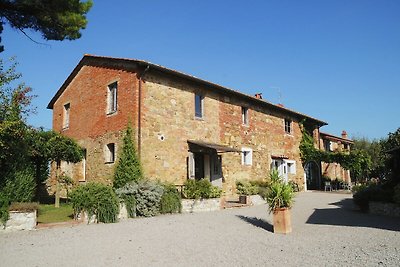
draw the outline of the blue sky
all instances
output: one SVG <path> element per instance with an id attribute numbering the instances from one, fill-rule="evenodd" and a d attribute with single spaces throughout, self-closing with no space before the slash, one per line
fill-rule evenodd
<path id="1" fill-rule="evenodd" d="M 38 113 L 29 117 L 28 123 L 50 129 L 52 124 L 52 112 L 45 108 L 52 97 L 85 53 L 107 56 L 142 59 L 190 74 L 248 94 L 262 92 L 264 98 L 274 103 L 282 103 L 287 107 L 328 122 L 321 130 L 338 136 L 344 128 L 351 136 L 381 138 L 400 127 L 400 0 L 360 1 L 341 0 L 329 1 L 170 1 L 96 1 L 88 15 L 88 24 L 80 40 L 59 42 L 42 40 L 39 34 L 27 31 L 32 38 L 47 45 L 36 45 L 20 33 L 6 26 L 2 36 L 2 42 L 6 50 L 0 55 L 3 59 L 16 56 L 25 83 L 33 88 L 38 97 L 34 100 Z"/>

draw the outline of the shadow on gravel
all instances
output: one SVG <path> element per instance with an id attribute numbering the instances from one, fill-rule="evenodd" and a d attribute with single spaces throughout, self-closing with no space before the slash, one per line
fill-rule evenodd
<path id="1" fill-rule="evenodd" d="M 254 217 L 249 217 L 241 215 L 236 215 L 238 218 L 246 222 L 255 226 L 263 229 L 270 232 L 273 232 L 273 226 L 268 222 L 262 219 L 261 219 Z"/>
<path id="2" fill-rule="evenodd" d="M 339 207 L 340 208 L 324 209 L 315 209 L 311 215 L 305 223 L 312 224 L 329 225 L 340 226 L 363 227 L 372 228 L 395 231 L 400 231 L 400 220 L 396 218 L 385 216 L 374 215 L 365 213 L 355 210 L 352 199 L 345 199 L 338 202 L 328 204 Z"/>

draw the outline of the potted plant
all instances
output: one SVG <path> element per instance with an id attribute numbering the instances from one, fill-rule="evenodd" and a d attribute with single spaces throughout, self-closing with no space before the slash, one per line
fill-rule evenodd
<path id="1" fill-rule="evenodd" d="M 272 170 L 270 175 L 271 179 L 271 184 L 269 189 L 266 195 L 266 201 L 268 204 L 270 213 L 273 212 L 273 225 L 274 233 L 279 233 L 286 234 L 292 231 L 291 225 L 290 210 L 293 204 L 294 192 L 292 187 L 290 184 L 286 183 L 280 178 L 277 170 Z"/>

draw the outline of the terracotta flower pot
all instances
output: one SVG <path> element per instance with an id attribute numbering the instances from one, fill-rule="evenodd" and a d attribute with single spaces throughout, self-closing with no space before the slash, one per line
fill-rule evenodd
<path id="1" fill-rule="evenodd" d="M 288 208 L 278 208 L 280 209 L 275 209 L 273 212 L 273 225 L 274 233 L 286 234 L 292 232 L 291 222 L 290 209 Z"/>

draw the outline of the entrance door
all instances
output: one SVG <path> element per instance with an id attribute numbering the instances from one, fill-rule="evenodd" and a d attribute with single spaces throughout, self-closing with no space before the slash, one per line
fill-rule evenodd
<path id="1" fill-rule="evenodd" d="M 271 167 L 278 170 L 279 175 L 283 181 L 287 183 L 288 181 L 288 167 L 286 161 L 285 161 L 281 159 L 273 159 L 272 161 L 272 165 Z"/>
<path id="2" fill-rule="evenodd" d="M 205 177 L 204 168 L 204 154 L 198 153 L 194 153 L 194 161 L 195 175 L 195 179 L 198 180 L 199 180 Z"/>
<path id="3" fill-rule="evenodd" d="M 307 187 L 308 190 L 317 190 L 321 188 L 321 182 L 319 168 L 317 164 L 315 162 L 311 161 L 312 162 L 307 162 L 304 169 L 305 169 L 305 171 Z"/>

